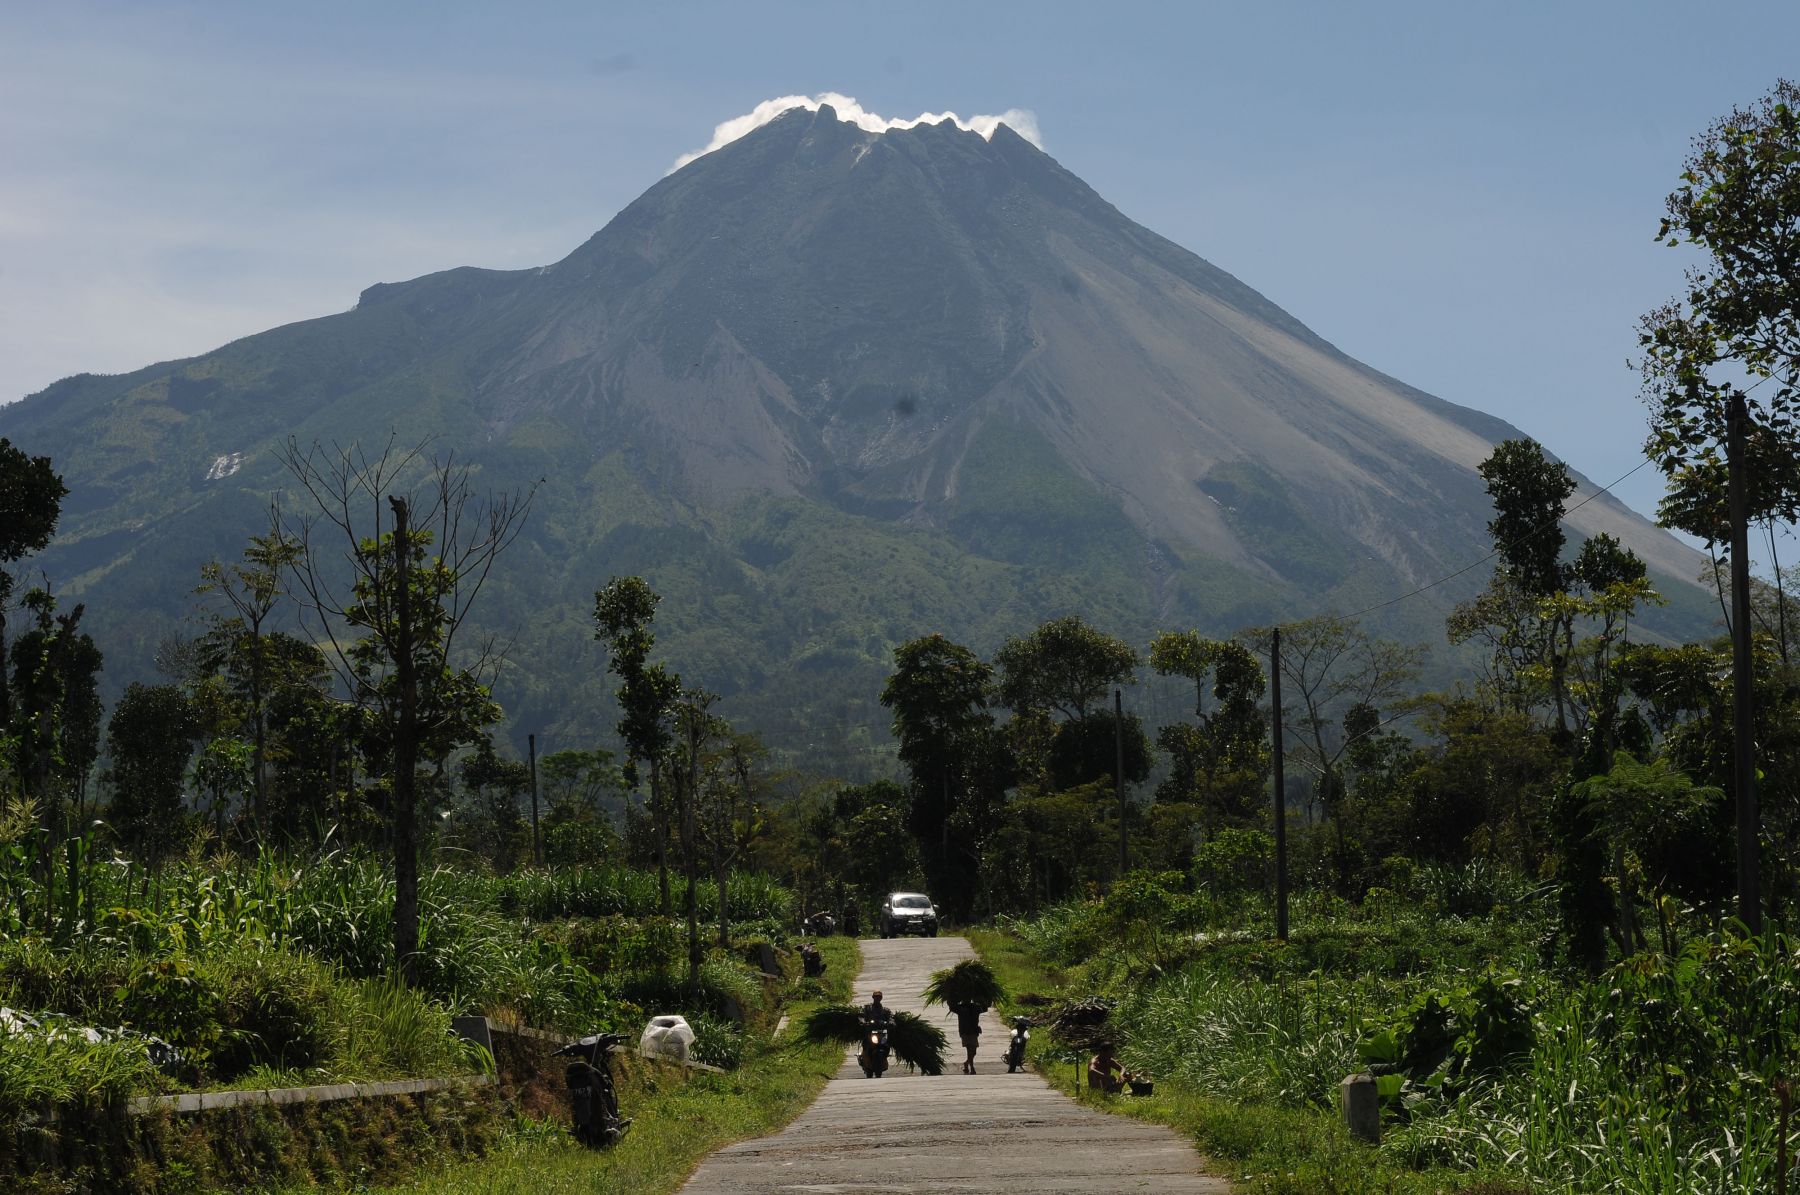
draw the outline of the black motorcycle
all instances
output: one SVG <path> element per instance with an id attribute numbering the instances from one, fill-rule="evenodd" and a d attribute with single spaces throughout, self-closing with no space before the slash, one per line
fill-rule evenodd
<path id="1" fill-rule="evenodd" d="M 1025 1061 L 1026 1043 L 1030 1040 L 1029 1028 L 1031 1023 L 1029 1017 L 1017 1016 L 1013 1018 L 1013 1029 L 1004 1058 L 1009 1074 L 1023 1068 Z"/>
<path id="2" fill-rule="evenodd" d="M 877 1021 L 866 1018 L 862 1022 L 863 1028 L 862 1047 L 857 1060 L 866 1077 L 881 1077 L 887 1068 L 889 1052 L 889 1023 L 882 1021 Z"/>
<path id="3" fill-rule="evenodd" d="M 564 1073 L 570 1099 L 574 1133 L 578 1141 L 592 1148 L 605 1148 L 617 1144 L 633 1122 L 620 1116 L 615 1084 L 610 1072 L 609 1055 L 613 1048 L 624 1045 L 627 1039 L 620 1034 L 590 1035 L 556 1051 L 552 1057 L 574 1057 Z"/>
<path id="4" fill-rule="evenodd" d="M 836 918 L 828 912 L 821 911 L 813 914 L 805 920 L 805 929 L 815 936 L 823 937 L 832 935 L 836 932 L 837 924 Z"/>

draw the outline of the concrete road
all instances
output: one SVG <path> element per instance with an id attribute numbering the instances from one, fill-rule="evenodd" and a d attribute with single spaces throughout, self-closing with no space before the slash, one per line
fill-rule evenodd
<path id="1" fill-rule="evenodd" d="M 940 1023 L 950 1041 L 946 1074 L 934 1078 L 911 1074 L 897 1061 L 882 1079 L 866 1079 L 847 1053 L 845 1064 L 809 1109 L 778 1134 L 729 1146 L 705 1160 L 683 1189 L 684 1195 L 744 1195 L 752 1192 L 863 1195 L 878 1193 L 991 1192 L 1013 1195 L 1040 1192 L 1143 1192 L 1224 1195 L 1231 1189 L 1222 1179 L 1206 1174 L 1196 1150 L 1172 1129 L 1087 1109 L 1056 1091 L 1035 1073 L 1006 1074 L 1002 1059 L 1008 1034 L 994 1014 L 985 1016 L 976 1076 L 963 1075 L 954 1019 L 940 1005 L 926 1010 L 920 994 L 931 973 L 974 954 L 965 939 L 863 940 L 864 969 L 854 989 L 859 1006 L 876 987 L 895 1011 L 912 1011 Z"/>

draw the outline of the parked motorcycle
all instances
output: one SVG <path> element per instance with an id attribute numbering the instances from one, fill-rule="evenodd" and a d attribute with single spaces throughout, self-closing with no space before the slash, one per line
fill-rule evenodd
<path id="1" fill-rule="evenodd" d="M 618 1034 L 590 1035 L 558 1050 L 551 1056 L 575 1058 L 565 1069 L 565 1080 L 570 1100 L 574 1134 L 578 1141 L 592 1148 L 605 1148 L 616 1144 L 629 1129 L 632 1121 L 620 1116 L 615 1084 L 610 1072 L 609 1056 L 611 1049 L 626 1044 L 626 1038 Z"/>
<path id="2" fill-rule="evenodd" d="M 857 1059 L 866 1077 L 881 1077 L 887 1068 L 889 1052 L 889 1025 L 885 1022 L 875 1021 L 865 1018 L 863 1022 L 862 1048 Z"/>
<path id="3" fill-rule="evenodd" d="M 1013 1020 L 1013 1029 L 1004 1058 L 1009 1074 L 1022 1069 L 1025 1063 L 1026 1044 L 1030 1038 L 1029 1029 L 1031 1022 L 1027 1016 L 1015 1016 Z"/>
<path id="4" fill-rule="evenodd" d="M 836 932 L 837 924 L 835 917 L 828 912 L 821 911 L 813 914 L 805 920 L 805 927 L 808 932 L 819 937 L 830 936 Z"/>

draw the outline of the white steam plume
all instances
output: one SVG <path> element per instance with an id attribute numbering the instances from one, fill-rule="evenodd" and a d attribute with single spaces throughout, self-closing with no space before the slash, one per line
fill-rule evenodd
<path id="1" fill-rule="evenodd" d="M 999 115 L 976 115 L 965 120 L 952 112 L 926 113 L 911 119 L 890 119 L 865 110 L 854 98 L 834 92 L 825 92 L 816 96 L 790 95 L 761 102 L 750 112 L 717 124 L 711 140 L 704 148 L 682 155 L 671 168 L 672 172 L 768 123 L 783 113 L 796 108 L 817 111 L 822 105 L 830 105 L 841 119 L 867 131 L 876 133 L 951 120 L 957 127 L 991 139 L 998 126 L 1004 124 L 1036 147 L 1043 148 L 1035 114 L 1029 109 L 1010 109 Z"/>

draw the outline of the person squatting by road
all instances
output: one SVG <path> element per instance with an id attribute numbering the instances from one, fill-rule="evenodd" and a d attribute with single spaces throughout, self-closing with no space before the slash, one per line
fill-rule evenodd
<path id="1" fill-rule="evenodd" d="M 1121 1091 L 1125 1085 L 1133 1080 L 1135 1076 L 1123 1067 L 1114 1055 L 1114 1045 L 1108 1041 L 1098 1044 L 1096 1054 L 1091 1058 L 1088 1069 L 1088 1084 L 1090 1089 L 1113 1093 Z"/>

